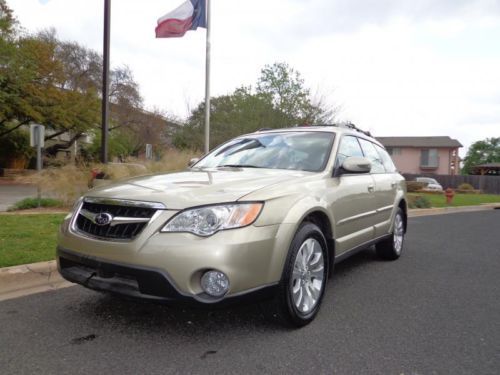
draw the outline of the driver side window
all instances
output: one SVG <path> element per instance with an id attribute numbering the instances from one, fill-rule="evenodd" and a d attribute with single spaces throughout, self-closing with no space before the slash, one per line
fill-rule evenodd
<path id="1" fill-rule="evenodd" d="M 341 139 L 337 155 L 336 162 L 336 166 L 341 166 L 344 161 L 347 157 L 354 157 L 352 156 L 360 157 L 364 156 L 360 145 L 356 137 L 352 136 L 345 136 Z"/>

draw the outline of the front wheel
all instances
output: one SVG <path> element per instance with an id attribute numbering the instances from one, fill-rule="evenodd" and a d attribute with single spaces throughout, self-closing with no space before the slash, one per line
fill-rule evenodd
<path id="1" fill-rule="evenodd" d="M 303 223 L 297 232 L 291 244 L 283 275 L 277 300 L 279 313 L 286 322 L 298 327 L 304 326 L 312 321 L 318 312 L 323 298 L 327 278 L 328 264 L 327 260 L 328 255 L 326 241 L 322 232 L 314 223 Z"/>
<path id="2" fill-rule="evenodd" d="M 402 252 L 403 248 L 405 231 L 404 228 L 404 220 L 403 211 L 398 207 L 394 219 L 393 228 L 393 232 L 391 236 L 385 240 L 380 242 L 376 246 L 376 251 L 379 256 L 384 259 L 389 260 L 395 260 L 399 258 Z"/>

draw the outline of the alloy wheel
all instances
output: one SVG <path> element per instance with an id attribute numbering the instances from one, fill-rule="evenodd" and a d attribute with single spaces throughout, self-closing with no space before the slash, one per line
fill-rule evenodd
<path id="1" fill-rule="evenodd" d="M 323 250 L 319 241 L 313 238 L 307 238 L 302 244 L 297 253 L 294 264 L 290 285 L 293 302 L 297 310 L 303 314 L 307 314 L 311 312 L 317 304 L 321 296 L 323 286 L 325 277 L 325 271 L 323 255 Z"/>

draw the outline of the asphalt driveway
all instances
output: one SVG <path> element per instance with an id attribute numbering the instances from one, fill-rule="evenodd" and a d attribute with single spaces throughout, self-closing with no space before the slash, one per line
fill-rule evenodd
<path id="1" fill-rule="evenodd" d="M 368 374 L 499 374 L 500 364 L 500 210 L 411 218 L 404 256 L 396 262 L 379 261 L 370 249 L 336 266 L 335 277 L 330 281 L 321 312 L 312 324 L 300 330 L 286 330 L 264 316 L 259 308 L 252 306 L 215 311 L 186 310 L 125 301 L 76 287 L 0 302 L 0 373 L 156 374 L 178 373 L 229 374 L 241 373 Z"/>

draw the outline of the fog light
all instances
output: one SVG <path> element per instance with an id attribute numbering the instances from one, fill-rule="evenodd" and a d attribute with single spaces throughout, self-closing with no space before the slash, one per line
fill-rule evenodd
<path id="1" fill-rule="evenodd" d="M 220 297 L 224 295 L 228 291 L 229 287 L 229 281 L 227 277 L 223 272 L 211 270 L 204 273 L 201 279 L 201 286 L 204 292 L 212 296 L 216 297 Z"/>

